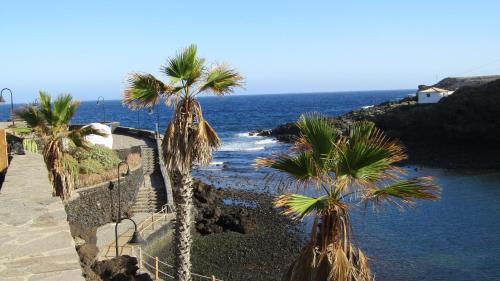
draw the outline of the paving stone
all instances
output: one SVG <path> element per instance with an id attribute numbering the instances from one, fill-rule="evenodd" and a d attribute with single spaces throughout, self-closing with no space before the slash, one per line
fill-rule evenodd
<path id="1" fill-rule="evenodd" d="M 10 165 L 0 193 L 0 225 L 2 232 L 0 239 L 0 280 L 15 281 L 19 280 L 46 281 L 56 281 L 60 280 L 83 281 L 82 273 L 74 242 L 71 236 L 63 204 L 59 198 L 52 197 L 52 188 L 48 180 L 45 165 L 41 155 L 28 153 L 23 156 L 15 156 Z"/>

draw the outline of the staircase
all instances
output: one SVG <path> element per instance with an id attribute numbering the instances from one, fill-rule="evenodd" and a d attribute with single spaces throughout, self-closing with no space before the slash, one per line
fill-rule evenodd
<path id="1" fill-rule="evenodd" d="M 161 175 L 157 152 L 157 150 L 150 146 L 141 146 L 141 154 L 144 176 L 144 180 L 143 184 L 140 188 L 136 197 L 136 201 L 132 207 L 132 211 L 135 213 L 154 213 L 159 211 L 167 202 L 167 197 L 164 183 Z"/>

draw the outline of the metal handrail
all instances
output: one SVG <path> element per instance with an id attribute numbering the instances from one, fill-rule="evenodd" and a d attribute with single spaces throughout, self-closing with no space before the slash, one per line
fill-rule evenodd
<path id="1" fill-rule="evenodd" d="M 160 264 L 165 265 L 165 266 L 170 268 L 174 268 L 174 266 L 167 263 L 158 259 L 158 257 L 154 257 L 141 249 L 143 248 L 138 247 L 139 251 L 138 256 L 139 263 L 139 267 L 140 269 L 145 265 L 146 270 L 151 271 L 149 270 L 154 271 L 155 277 L 157 278 L 162 277 L 164 277 L 159 274 L 163 274 L 166 277 L 171 278 L 175 278 L 173 276 L 160 270 L 158 265 Z M 195 273 L 191 273 L 192 276 L 195 277 L 207 280 L 216 281 L 223 281 L 222 279 L 218 279 L 213 276 L 207 276 Z M 155 262 L 155 266 L 151 265 L 153 264 L 148 263 L 146 258 L 149 258 Z"/>
<path id="2" fill-rule="evenodd" d="M 155 223 L 163 219 L 163 221 L 166 217 L 168 212 L 168 206 L 164 204 L 160 210 L 160 211 L 151 214 L 151 220 L 147 219 L 148 220 L 145 220 L 138 225 L 138 228 L 141 234 L 146 230 L 151 227 L 153 228 Z M 155 220 L 155 216 L 157 216 L 160 215 L 160 218 L 159 218 Z"/>

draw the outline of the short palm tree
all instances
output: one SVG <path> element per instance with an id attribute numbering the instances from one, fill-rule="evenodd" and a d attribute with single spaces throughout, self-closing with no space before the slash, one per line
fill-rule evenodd
<path id="1" fill-rule="evenodd" d="M 191 280 L 191 263 L 190 259 L 191 241 L 191 231 L 193 200 L 192 178 L 191 173 L 194 163 L 205 165 L 209 164 L 212 156 L 212 150 L 220 145 L 220 140 L 215 131 L 204 118 L 201 106 L 197 98 L 202 93 L 208 92 L 220 96 L 230 93 L 237 87 L 243 87 L 243 78 L 238 72 L 223 65 L 216 65 L 210 68 L 205 65 L 205 60 L 197 56 L 197 49 L 195 45 L 191 45 L 167 61 L 167 65 L 162 67 L 161 71 L 170 79 L 166 84 L 150 74 L 134 73 L 129 76 L 130 85 L 124 92 L 124 103 L 133 108 L 151 108 L 164 99 L 168 105 L 173 106 L 173 116 L 166 130 L 162 143 L 163 156 L 173 189 L 176 211 L 175 246 L 175 279 L 182 281 Z"/>
<path id="2" fill-rule="evenodd" d="M 378 205 L 386 201 L 401 206 L 414 203 L 415 199 L 429 199 L 434 200 L 439 198 L 439 187 L 428 177 L 403 179 L 404 170 L 394 164 L 406 158 L 402 145 L 388 138 L 370 122 L 360 122 L 352 124 L 346 136 L 341 136 L 326 118 L 313 114 L 300 117 L 298 124 L 301 134 L 290 154 L 278 155 L 269 158 L 256 160 L 259 166 L 273 169 L 272 178 L 280 183 L 299 188 L 315 187 L 321 196 L 311 196 L 289 193 L 277 197 L 275 205 L 284 209 L 284 213 L 294 218 L 301 219 L 307 216 L 314 216 L 314 222 L 310 240 L 302 250 L 298 258 L 291 266 L 284 279 L 292 281 L 364 281 L 373 280 L 366 256 L 353 244 L 351 226 L 349 216 L 351 204 L 360 203 L 368 204 L 372 202 Z"/>
<path id="3" fill-rule="evenodd" d="M 90 127 L 70 129 L 69 124 L 79 105 L 79 101 L 73 101 L 72 96 L 68 94 L 59 95 L 55 101 L 52 100 L 50 95 L 40 90 L 39 96 L 40 106 L 30 105 L 17 113 L 22 119 L 26 121 L 28 126 L 32 128 L 37 137 L 41 138 L 44 144 L 43 155 L 48 172 L 49 179 L 53 186 L 53 196 L 59 196 L 64 200 L 69 199 L 74 188 L 76 170 L 78 167 L 74 165 L 74 160 L 68 152 L 66 148 L 71 145 L 88 148 L 90 144 L 85 140 L 85 136 L 91 134 L 96 134 L 103 135 L 103 132 L 98 131 Z"/>

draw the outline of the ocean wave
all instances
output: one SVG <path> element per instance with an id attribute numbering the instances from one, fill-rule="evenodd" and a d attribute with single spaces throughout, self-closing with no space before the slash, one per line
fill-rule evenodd
<path id="1" fill-rule="evenodd" d="M 222 168 L 213 168 L 201 167 L 197 169 L 200 171 L 222 171 Z"/>
<path id="2" fill-rule="evenodd" d="M 258 138 L 262 136 L 252 135 L 249 133 L 251 132 L 245 132 L 241 133 L 237 133 L 236 136 L 242 138 Z"/>
<path id="3" fill-rule="evenodd" d="M 208 164 L 214 166 L 220 165 L 222 165 L 225 163 L 222 161 L 213 161 Z"/>
<path id="4" fill-rule="evenodd" d="M 265 140 L 260 140 L 255 142 L 255 144 L 261 145 L 264 144 L 273 144 L 277 143 L 277 140 L 273 139 L 263 139 Z"/>
<path id="5" fill-rule="evenodd" d="M 366 105 L 368 106 L 363 106 L 360 108 L 364 109 L 368 109 L 374 107 L 374 105 Z"/>
<path id="6" fill-rule="evenodd" d="M 229 152 L 244 151 L 254 151 L 263 150 L 266 148 L 263 146 L 256 146 L 256 142 L 234 142 L 230 143 L 224 144 L 219 148 L 219 151 Z"/>

